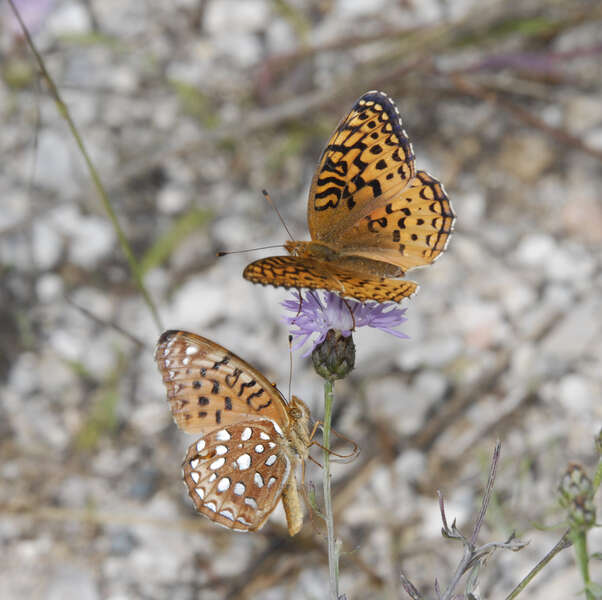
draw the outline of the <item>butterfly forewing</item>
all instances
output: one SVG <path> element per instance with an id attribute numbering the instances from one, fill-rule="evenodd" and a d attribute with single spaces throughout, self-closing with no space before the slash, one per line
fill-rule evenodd
<path id="1" fill-rule="evenodd" d="M 375 277 L 371 277 L 366 274 L 357 274 L 338 267 L 333 263 L 327 263 L 308 257 L 286 256 L 275 256 L 255 261 L 246 267 L 243 276 L 254 283 L 290 288 L 327 289 L 345 297 L 353 298 L 362 302 L 373 300 L 377 302 L 400 302 L 404 298 L 412 296 L 416 291 L 418 287 L 416 283 L 408 280 L 386 279 Z"/>
<path id="2" fill-rule="evenodd" d="M 291 463 L 287 455 L 285 441 L 279 426 L 271 420 L 260 418 L 223 427 L 207 434 L 190 446 L 183 464 L 184 481 L 197 510 L 219 524 L 234 530 L 253 531 L 261 527 L 278 502 L 291 473 Z"/>
<path id="3" fill-rule="evenodd" d="M 383 93 L 374 91 L 364 94 L 355 104 L 348 115 L 339 124 L 323 152 L 310 192 L 308 207 L 308 224 L 312 239 L 337 242 L 341 234 L 363 215 L 364 207 L 392 187 L 405 188 L 414 175 L 414 157 L 411 144 L 402 126 L 400 116 L 393 102 Z"/>
<path id="4" fill-rule="evenodd" d="M 200 336 L 187 332 L 174 330 L 165 332 L 160 338 L 155 353 L 155 358 L 163 378 L 172 415 L 178 426 L 188 433 L 206 433 L 216 428 L 256 417 L 272 419 L 284 428 L 288 427 L 288 417 L 284 401 L 279 391 L 260 373 L 243 360 L 219 345 Z"/>

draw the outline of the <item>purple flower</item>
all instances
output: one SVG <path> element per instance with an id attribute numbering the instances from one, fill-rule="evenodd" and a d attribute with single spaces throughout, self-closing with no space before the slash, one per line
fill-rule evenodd
<path id="1" fill-rule="evenodd" d="M 404 316 L 407 309 L 400 309 L 396 304 L 390 303 L 361 302 L 350 299 L 343 299 L 333 292 L 307 291 L 302 294 L 295 290 L 293 299 L 283 301 L 282 306 L 293 315 L 283 317 L 290 327 L 290 331 L 296 340 L 293 348 L 298 349 L 311 340 L 311 347 L 302 356 L 309 356 L 316 346 L 323 342 L 329 329 L 339 330 L 346 337 L 351 335 L 355 324 L 355 329 L 365 326 L 376 328 L 402 339 L 407 339 L 409 336 L 395 329 L 408 319 Z"/>

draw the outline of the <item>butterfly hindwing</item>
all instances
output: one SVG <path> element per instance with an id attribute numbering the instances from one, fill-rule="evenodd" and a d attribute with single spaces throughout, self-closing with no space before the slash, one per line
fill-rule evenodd
<path id="1" fill-rule="evenodd" d="M 272 420 L 260 418 L 241 422 L 212 431 L 190 446 L 183 464 L 184 481 L 197 510 L 219 524 L 234 530 L 251 531 L 259 529 L 276 506 L 291 474 L 291 462 L 284 447 L 285 441 L 279 428 Z"/>
<path id="2" fill-rule="evenodd" d="M 454 215 L 448 198 L 440 182 L 424 171 L 417 171 L 411 185 L 401 193 L 357 222 L 346 234 L 345 238 L 350 240 L 349 254 L 379 260 L 399 266 L 405 272 L 409 269 L 431 263 L 444 251 L 453 227 Z M 346 245 L 342 244 L 340 252 L 343 257 L 347 252 Z"/>

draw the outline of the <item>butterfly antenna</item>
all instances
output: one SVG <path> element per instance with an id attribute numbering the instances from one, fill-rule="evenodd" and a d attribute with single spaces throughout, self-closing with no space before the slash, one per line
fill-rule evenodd
<path id="1" fill-rule="evenodd" d="M 289 403 L 292 398 L 292 369 L 293 371 L 292 345 L 293 337 L 290 333 L 288 337 L 289 347 L 289 371 L 288 394 Z"/>
<path id="2" fill-rule="evenodd" d="M 220 251 L 215 254 L 219 257 L 225 256 L 231 254 L 243 253 L 252 252 L 258 250 L 270 249 L 277 248 L 285 248 L 281 243 L 277 245 L 271 245 L 244 250 L 232 251 Z"/>
<path id="3" fill-rule="evenodd" d="M 288 235 L 291 240 L 295 240 L 292 235 L 278 209 L 272 200 L 268 192 L 264 189 L 262 192 L 267 201 L 276 213 Z"/>

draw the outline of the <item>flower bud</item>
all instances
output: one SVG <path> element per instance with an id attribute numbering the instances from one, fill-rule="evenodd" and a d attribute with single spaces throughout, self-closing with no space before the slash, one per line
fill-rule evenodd
<path id="1" fill-rule="evenodd" d="M 312 353 L 312 359 L 316 372 L 322 377 L 331 381 L 344 378 L 353 370 L 355 362 L 355 345 L 351 335 L 344 336 L 340 330 L 330 329 L 327 333 L 324 341 L 317 346 Z"/>
<path id="2" fill-rule="evenodd" d="M 593 488 L 592 483 L 581 465 L 572 462 L 568 467 L 562 478 L 559 488 L 561 505 L 567 509 L 569 522 L 572 529 L 580 529 L 585 530 L 591 528 L 596 522 L 595 508 L 593 500 Z"/>

